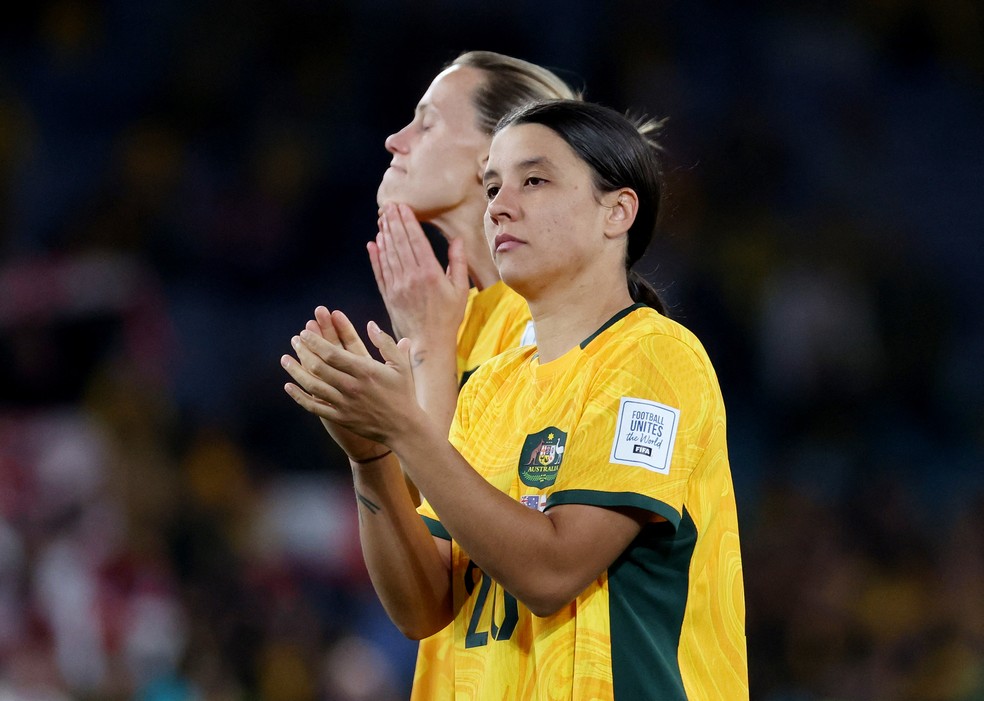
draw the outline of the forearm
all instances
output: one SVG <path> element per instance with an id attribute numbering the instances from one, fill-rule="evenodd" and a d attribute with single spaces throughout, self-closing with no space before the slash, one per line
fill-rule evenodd
<path id="1" fill-rule="evenodd" d="M 429 336 L 425 334 L 415 341 L 411 356 L 416 400 L 433 421 L 443 427 L 446 436 L 449 430 L 455 413 L 458 387 L 456 350 L 453 337 L 443 338 L 439 335 Z M 421 502 L 420 491 L 409 475 L 405 475 L 406 487 L 415 506 L 419 506 Z"/>
<path id="2" fill-rule="evenodd" d="M 575 552 L 560 537 L 553 521 L 545 514 L 522 505 L 490 484 L 472 468 L 435 427 L 420 426 L 390 445 L 399 455 L 404 468 L 425 495 L 446 529 L 475 563 L 536 614 L 545 615 L 573 599 L 597 573 L 586 575 Z"/>
<path id="3" fill-rule="evenodd" d="M 417 401 L 431 419 L 443 430 L 446 438 L 452 422 L 456 406 L 458 390 L 457 367 L 457 360 L 454 336 L 443 338 L 436 335 L 414 342 L 411 359 Z"/>
<path id="4" fill-rule="evenodd" d="M 360 536 L 364 558 L 376 592 L 391 619 L 408 638 L 420 639 L 443 628 L 451 620 L 451 604 L 449 562 L 442 559 L 429 532 L 411 503 L 397 459 L 392 455 L 368 464 L 351 463 L 359 514 Z"/>

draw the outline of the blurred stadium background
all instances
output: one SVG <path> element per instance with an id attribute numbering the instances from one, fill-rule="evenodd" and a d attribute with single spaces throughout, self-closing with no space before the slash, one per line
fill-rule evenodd
<path id="1" fill-rule="evenodd" d="M 828 2 L 505 0 L 498 3 L 280 0 L 51 0 L 8 7 L 0 24 L 0 700 L 231 699 L 358 701 L 406 698 L 415 646 L 399 637 L 377 605 L 361 563 L 346 464 L 313 419 L 286 398 L 278 358 L 318 302 L 348 311 L 359 323 L 383 317 L 363 244 L 375 233 L 375 186 L 389 159 L 382 140 L 405 123 L 434 72 L 463 49 L 490 48 L 554 67 L 595 101 L 669 119 L 665 132 L 668 186 L 662 236 L 642 265 L 673 303 L 674 315 L 703 339 L 718 370 L 729 410 L 731 456 L 742 522 L 752 698 L 765 701 L 984 700 L 984 292 L 984 9 L 974 0 L 871 0 Z"/>

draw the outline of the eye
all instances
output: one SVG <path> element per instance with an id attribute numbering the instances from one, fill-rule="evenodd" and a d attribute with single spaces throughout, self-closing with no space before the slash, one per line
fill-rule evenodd
<path id="1" fill-rule="evenodd" d="M 486 187 L 486 196 L 489 201 L 493 200 L 498 193 L 500 188 L 496 185 L 490 185 Z"/>
<path id="2" fill-rule="evenodd" d="M 537 186 L 547 182 L 545 179 L 537 176 L 530 176 L 526 178 L 526 179 L 524 184 L 536 187 Z"/>

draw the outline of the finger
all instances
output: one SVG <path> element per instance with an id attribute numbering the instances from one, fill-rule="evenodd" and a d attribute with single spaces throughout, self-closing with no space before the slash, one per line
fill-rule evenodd
<path id="1" fill-rule="evenodd" d="M 307 370 L 297 359 L 285 354 L 281 358 L 281 364 L 295 382 L 298 388 L 313 399 L 324 403 L 333 405 L 343 400 L 343 394 L 329 383 L 324 381 Z"/>
<path id="2" fill-rule="evenodd" d="M 344 313 L 340 311 L 336 311 L 331 314 L 331 319 L 335 330 L 341 343 L 345 349 L 357 355 L 361 355 L 367 357 L 372 357 L 361 338 L 358 334 L 354 326 Z"/>
<path id="3" fill-rule="evenodd" d="M 391 265 L 397 273 L 407 266 L 415 264 L 412 255 L 406 247 L 398 245 L 397 239 L 403 237 L 402 224 L 399 219 L 395 205 L 389 205 L 383 215 L 383 237 L 386 247 L 386 252 L 390 257 Z"/>
<path id="4" fill-rule="evenodd" d="M 393 246 L 404 267 L 419 266 L 421 261 L 416 256 L 412 247 L 408 228 L 403 216 L 405 209 L 410 209 L 403 205 L 388 209 L 387 215 L 389 231 L 393 241 Z M 412 222 L 419 227 L 411 214 Z"/>
<path id="5" fill-rule="evenodd" d="M 409 341 L 403 350 L 399 349 L 397 342 L 388 334 L 381 329 L 373 320 L 368 323 L 368 331 L 370 340 L 379 351 L 386 364 L 395 366 L 400 369 L 409 367 Z"/>
<path id="6" fill-rule="evenodd" d="M 367 243 L 367 248 L 374 277 L 379 291 L 381 295 L 385 296 L 387 289 L 380 256 L 379 248 L 375 241 L 371 241 Z"/>
<path id="7" fill-rule="evenodd" d="M 314 310 L 316 322 L 310 322 L 305 326 L 310 330 L 319 332 L 322 337 L 331 343 L 338 345 L 340 342 L 331 318 L 331 313 L 325 306 L 319 306 Z M 317 328 L 311 328 L 312 325 Z"/>
<path id="8" fill-rule="evenodd" d="M 463 240 L 458 238 L 450 240 L 448 251 L 448 260 L 447 277 L 455 288 L 459 290 L 468 290 L 469 286 L 467 259 Z"/>
<path id="9" fill-rule="evenodd" d="M 292 338 L 292 345 L 299 361 L 307 371 L 345 392 L 352 383 L 352 378 L 365 374 L 365 359 L 357 356 L 338 345 L 333 345 L 316 334 L 303 330 L 300 335 Z"/>
<path id="10" fill-rule="evenodd" d="M 388 228 L 384 220 L 382 229 L 377 235 L 376 241 L 384 277 L 388 284 L 392 284 L 396 277 L 398 262 L 390 251 L 391 247 L 388 243 L 388 236 L 386 232 Z"/>
<path id="11" fill-rule="evenodd" d="M 439 264 L 433 249 L 423 229 L 409 205 L 400 204 L 397 209 L 405 231 L 407 235 L 407 241 L 412 254 L 418 265 L 422 266 L 434 266 Z"/>
<path id="12" fill-rule="evenodd" d="M 309 412 L 315 415 L 333 422 L 337 422 L 339 418 L 339 412 L 331 405 L 307 394 L 304 390 L 292 383 L 285 383 L 284 388 L 286 392 L 296 403 Z"/>

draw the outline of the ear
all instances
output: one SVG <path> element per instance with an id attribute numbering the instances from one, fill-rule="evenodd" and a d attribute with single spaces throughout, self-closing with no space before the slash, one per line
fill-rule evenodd
<path id="1" fill-rule="evenodd" d="M 484 182 L 484 176 L 487 166 L 489 158 L 489 151 L 487 149 L 479 155 L 477 167 L 477 178 L 479 183 Z"/>
<path id="2" fill-rule="evenodd" d="M 638 212 L 639 202 L 638 195 L 630 188 L 622 188 L 607 194 L 603 197 L 603 203 L 606 208 L 604 233 L 607 238 L 617 238 L 625 234 L 633 224 Z"/>

